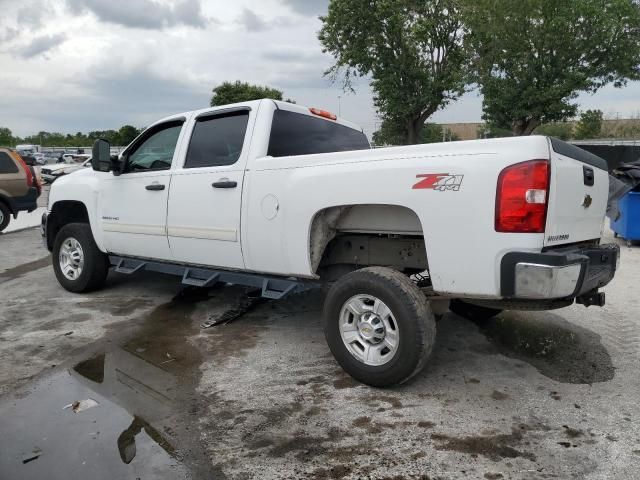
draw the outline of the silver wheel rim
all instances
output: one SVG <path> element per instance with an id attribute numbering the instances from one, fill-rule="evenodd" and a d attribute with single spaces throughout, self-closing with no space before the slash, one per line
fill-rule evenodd
<path id="1" fill-rule="evenodd" d="M 348 299 L 343 305 L 340 312 L 339 323 L 340 335 L 345 346 L 352 355 L 361 362 L 370 366 L 381 366 L 391 361 L 398 349 L 400 338 L 398 324 L 392 312 L 387 305 L 375 296 L 363 294 L 359 294 Z"/>
<path id="2" fill-rule="evenodd" d="M 81 275 L 84 265 L 84 254 L 80 243 L 74 237 L 69 237 L 62 242 L 59 254 L 59 264 L 62 272 L 65 277 L 70 280 L 76 280 Z"/>
<path id="3" fill-rule="evenodd" d="M 0 226 L 3 223 L 4 219 L 4 214 L 2 209 L 0 209 Z"/>

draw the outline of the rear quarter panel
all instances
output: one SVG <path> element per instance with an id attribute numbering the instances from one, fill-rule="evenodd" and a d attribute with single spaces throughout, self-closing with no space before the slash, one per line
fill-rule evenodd
<path id="1" fill-rule="evenodd" d="M 245 263 L 250 270 L 303 277 L 315 277 L 310 264 L 309 247 L 310 226 L 316 214 L 328 207 L 363 204 L 398 205 L 414 210 L 421 222 L 434 289 L 438 292 L 481 297 L 495 297 L 499 295 L 499 267 L 502 256 L 510 250 L 541 251 L 544 234 L 507 234 L 494 232 L 496 183 L 499 172 L 507 165 L 533 159 L 549 158 L 549 148 L 545 137 L 524 138 L 423 145 L 306 156 L 274 158 L 264 157 L 255 159 L 245 177 L 242 238 Z M 429 178 L 422 175 L 441 174 L 459 188 L 437 189 L 428 186 Z"/>

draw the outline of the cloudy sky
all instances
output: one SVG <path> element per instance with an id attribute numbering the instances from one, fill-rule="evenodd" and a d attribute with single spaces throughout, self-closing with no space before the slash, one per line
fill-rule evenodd
<path id="1" fill-rule="evenodd" d="M 0 124 L 22 136 L 44 130 L 68 133 L 115 128 L 127 123 L 143 126 L 165 115 L 207 106 L 214 86 L 226 80 L 242 80 L 276 87 L 299 103 L 338 111 L 339 95 L 342 116 L 358 123 L 370 134 L 378 124 L 367 83 L 357 86 L 355 95 L 345 93 L 322 76 L 333 58 L 322 53 L 316 34 L 320 27 L 318 16 L 326 12 L 328 0 L 56 0 L 0 0 Z M 635 83 L 622 90 L 607 88 L 596 94 L 580 96 L 579 102 L 583 108 L 601 108 L 609 117 L 640 115 L 640 84 Z M 473 91 L 431 119 L 440 122 L 479 122 L 482 99 Z"/>

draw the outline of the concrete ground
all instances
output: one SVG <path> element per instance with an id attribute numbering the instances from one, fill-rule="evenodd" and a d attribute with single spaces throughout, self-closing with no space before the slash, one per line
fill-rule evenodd
<path id="1" fill-rule="evenodd" d="M 636 479 L 640 465 L 640 380 L 640 306 L 637 301 L 640 266 L 640 249 L 623 247 L 622 267 L 608 288 L 606 308 L 574 306 L 551 312 L 502 314 L 482 327 L 450 313 L 439 323 L 437 345 L 427 368 L 407 386 L 382 390 L 359 385 L 341 371 L 325 345 L 321 325 L 322 292 L 315 291 L 277 302 L 254 302 L 240 288 L 224 287 L 202 291 L 181 289 L 176 278 L 149 274 L 126 276 L 111 273 L 106 288 L 93 294 L 75 295 L 64 291 L 57 283 L 36 229 L 0 235 L 0 478 L 15 479 L 121 478 L 340 479 L 467 479 L 542 479 L 547 478 Z M 227 313 L 237 321 L 203 330 L 202 321 Z"/>

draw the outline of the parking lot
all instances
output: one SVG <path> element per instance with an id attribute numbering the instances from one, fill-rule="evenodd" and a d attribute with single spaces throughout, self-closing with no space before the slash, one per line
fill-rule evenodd
<path id="1" fill-rule="evenodd" d="M 0 235 L 0 431 L 0 470 L 5 478 L 241 478 L 375 478 L 487 478 L 547 478 L 636 479 L 640 461 L 639 395 L 640 315 L 638 296 L 640 249 L 623 246 L 621 270 L 607 289 L 606 308 L 574 306 L 551 312 L 529 313 L 505 312 L 487 324 L 477 325 L 450 313 L 439 322 L 437 345 L 428 367 L 413 382 L 398 388 L 380 390 L 357 384 L 340 370 L 324 342 L 321 321 L 322 291 L 313 291 L 278 302 L 255 302 L 237 287 L 219 287 L 206 290 L 183 290 L 174 277 L 141 273 L 130 277 L 111 272 L 106 289 L 87 295 L 72 295 L 57 284 L 37 228 Z M 234 321 L 202 330 L 202 321 L 225 314 Z"/>

